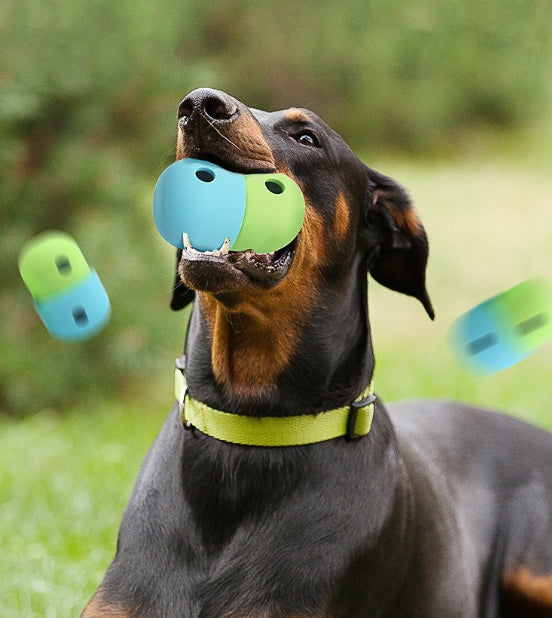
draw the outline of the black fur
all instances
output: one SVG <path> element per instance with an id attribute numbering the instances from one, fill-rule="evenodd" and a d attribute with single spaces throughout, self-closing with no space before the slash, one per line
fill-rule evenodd
<path id="1" fill-rule="evenodd" d="M 552 435 L 506 416 L 451 403 L 421 401 L 384 407 L 378 399 L 372 431 L 361 440 L 338 439 L 302 447 L 264 448 L 228 444 L 182 428 L 175 405 L 145 460 L 121 524 L 116 556 L 84 616 L 106 616 L 307 618 L 421 617 L 436 618 L 552 615 L 552 604 L 539 615 L 529 591 L 501 590 L 502 574 L 524 566 L 536 575 L 552 575 Z M 185 99 L 181 107 L 182 157 L 188 152 L 246 172 L 247 162 L 237 160 L 226 142 L 231 139 L 240 147 L 239 122 L 255 120 L 274 158 L 274 169 L 287 169 L 302 187 L 309 205 L 324 222 L 323 246 L 330 247 L 331 259 L 320 263 L 304 320 L 286 367 L 275 376 L 272 387 L 248 394 L 216 380 L 212 363 L 213 335 L 205 308 L 195 302 L 186 344 L 190 394 L 214 407 L 231 412 L 280 415 L 314 412 L 348 404 L 365 388 L 375 369 L 366 302 L 367 268 L 380 283 L 418 298 L 433 317 L 425 285 L 427 240 L 421 224 L 416 228 L 408 195 L 394 181 L 364 166 L 333 131 L 312 113 L 256 112 L 219 91 L 198 90 Z M 338 195 L 344 196 L 348 210 L 348 233 L 338 239 L 332 229 Z M 223 277 L 212 297 L 229 309 L 241 296 Z M 172 305 L 176 310 L 189 302 L 194 295 L 178 278 Z M 197 282 L 213 265 L 195 265 L 192 276 L 181 263 L 181 273 Z M 506 605 L 516 593 L 524 598 L 523 614 Z M 310 143 L 299 136 L 309 131 L 316 143 Z M 424 371 L 422 358 L 419 366 L 404 371 Z M 235 321 L 233 329 L 246 328 L 244 322 Z"/>

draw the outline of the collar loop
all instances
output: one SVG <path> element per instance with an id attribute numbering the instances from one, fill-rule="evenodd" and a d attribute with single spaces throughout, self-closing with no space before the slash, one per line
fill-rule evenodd
<path id="1" fill-rule="evenodd" d="M 360 399 L 355 400 L 351 405 L 347 422 L 347 431 L 346 435 L 349 440 L 355 440 L 360 438 L 367 434 L 370 430 L 373 416 L 374 403 L 376 398 L 372 391 L 372 385 L 371 383 L 368 389 L 368 394 Z M 372 417 L 369 417 L 365 414 L 359 414 L 359 411 L 369 407 L 372 409 Z"/>

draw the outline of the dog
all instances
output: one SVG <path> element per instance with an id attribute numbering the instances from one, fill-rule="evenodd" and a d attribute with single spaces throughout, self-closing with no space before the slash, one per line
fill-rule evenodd
<path id="1" fill-rule="evenodd" d="M 178 362 L 178 399 L 145 459 L 120 526 L 116 555 L 96 593 L 83 611 L 82 617 L 231 618 L 451 618 L 552 616 L 552 435 L 518 420 L 456 403 L 420 401 L 385 406 L 372 392 L 374 362 L 367 308 L 367 273 L 384 286 L 419 300 L 431 318 L 435 315 L 424 281 L 429 241 L 404 188 L 361 162 L 337 133 L 309 110 L 296 108 L 270 113 L 252 109 L 219 90 L 199 89 L 187 95 L 179 106 L 176 158 L 200 158 L 240 174 L 285 172 L 301 187 L 306 203 L 305 221 L 297 237 L 288 246 L 271 253 L 179 250 L 172 308 L 177 311 L 195 299 L 183 358 Z"/>

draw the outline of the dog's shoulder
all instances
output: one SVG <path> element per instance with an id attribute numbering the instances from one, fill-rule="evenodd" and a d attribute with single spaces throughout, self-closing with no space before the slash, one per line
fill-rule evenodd
<path id="1" fill-rule="evenodd" d="M 421 399 L 394 402 L 386 405 L 388 411 L 396 429 L 400 432 L 448 436 L 452 438 L 461 434 L 468 438 L 475 433 L 479 440 L 489 439 L 493 435 L 500 434 L 500 440 L 508 439 L 517 442 L 521 440 L 535 440 L 549 446 L 552 439 L 551 433 L 519 418 L 509 414 L 453 401 L 433 399 L 429 400 Z"/>
<path id="2" fill-rule="evenodd" d="M 512 471 L 517 468 L 516 476 L 525 468 L 530 470 L 537 461 L 544 473 L 552 477 L 552 434 L 527 422 L 504 413 L 479 408 L 456 402 L 440 400 L 414 400 L 391 403 L 387 407 L 402 449 L 422 453 L 424 458 L 451 463 L 458 473 L 472 465 L 493 471 L 511 463 Z"/>
<path id="3" fill-rule="evenodd" d="M 506 571 L 525 565 L 536 573 L 549 574 L 552 569 L 552 547 L 549 542 L 552 518 L 547 497 L 552 495 L 552 434 L 526 422 L 508 415 L 453 402 L 420 400 L 401 402 L 387 406 L 396 433 L 400 452 L 412 484 L 420 529 L 433 531 L 430 535 L 434 538 L 445 528 L 454 533 L 448 536 L 473 562 L 470 568 L 487 559 L 490 550 Z"/>
<path id="4" fill-rule="evenodd" d="M 545 531 L 552 527 L 552 515 L 542 495 L 552 495 L 552 433 L 506 414 L 452 402 L 419 400 L 410 402 L 399 402 L 388 407 L 398 440 L 401 455 L 415 484 L 426 489 L 428 500 L 438 494 L 469 519 L 471 513 L 491 512 L 494 516 L 485 518 L 488 525 L 487 533 L 492 534 L 493 521 L 506 520 L 523 523 L 528 516 Z M 512 538 L 519 536 L 513 530 L 516 526 L 511 525 Z M 475 527 L 481 530 L 482 521 Z"/>

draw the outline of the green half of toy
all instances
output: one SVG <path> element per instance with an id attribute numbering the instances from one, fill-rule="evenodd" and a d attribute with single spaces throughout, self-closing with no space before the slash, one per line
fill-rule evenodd
<path id="1" fill-rule="evenodd" d="M 34 298 L 39 301 L 64 291 L 76 285 L 90 275 L 90 269 L 78 245 L 69 235 L 62 232 L 52 231 L 42 233 L 25 244 L 22 249 L 19 256 L 19 269 L 23 280 Z"/>
<path id="2" fill-rule="evenodd" d="M 305 212 L 305 205 L 303 193 L 297 184 L 289 177 L 283 174 L 255 174 L 245 175 L 246 191 L 246 204 L 243 222 L 237 237 L 231 245 L 231 249 L 235 251 L 242 251 L 251 249 L 257 253 L 269 253 L 285 247 L 297 236 L 303 224 Z"/>
<path id="3" fill-rule="evenodd" d="M 525 281 L 505 292 L 495 299 L 496 310 L 502 323 L 518 349 L 524 353 L 528 353 L 552 338 L 552 285 L 548 280 L 541 278 L 534 278 Z"/>

